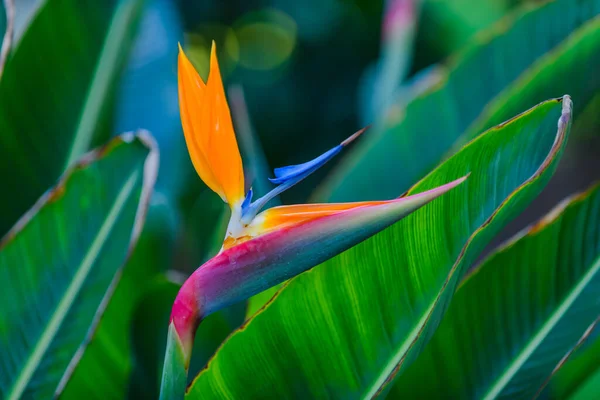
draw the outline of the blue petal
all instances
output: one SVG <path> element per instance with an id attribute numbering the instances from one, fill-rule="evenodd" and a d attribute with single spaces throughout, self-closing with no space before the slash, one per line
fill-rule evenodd
<path id="1" fill-rule="evenodd" d="M 250 188 L 241 206 L 242 210 L 245 210 L 251 203 L 253 195 L 253 191 L 252 188 Z"/>
<path id="2" fill-rule="evenodd" d="M 282 184 L 291 180 L 299 181 L 303 179 L 319 168 L 341 151 L 343 147 L 342 145 L 338 145 L 313 160 L 300 164 L 277 168 L 274 170 L 275 178 L 269 178 L 270 181 L 275 184 Z"/>
<path id="3" fill-rule="evenodd" d="M 346 146 L 352 142 L 369 128 L 365 127 L 352 135 L 335 147 L 316 158 L 303 164 L 293 165 L 274 169 L 275 178 L 268 178 L 271 182 L 277 185 L 274 189 L 252 203 L 249 203 L 248 196 L 244 201 L 242 209 L 242 220 L 248 224 L 265 205 L 273 198 L 296 184 L 318 169 L 336 155 Z"/>

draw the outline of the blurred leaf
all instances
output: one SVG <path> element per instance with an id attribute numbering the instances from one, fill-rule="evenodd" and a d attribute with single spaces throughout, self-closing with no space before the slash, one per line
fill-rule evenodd
<path id="1" fill-rule="evenodd" d="M 600 15 L 585 24 L 550 52 L 541 58 L 515 81 L 504 89 L 502 93 L 488 103 L 482 112 L 455 144 L 456 150 L 476 136 L 479 132 L 505 120 L 527 104 L 534 102 L 540 97 L 544 98 L 559 93 L 570 93 L 573 97 L 574 101 L 582 110 L 589 105 L 594 97 L 600 93 L 600 76 L 597 72 L 600 68 Z"/>
<path id="2" fill-rule="evenodd" d="M 0 78 L 2 76 L 5 64 L 9 55 L 12 45 L 14 37 L 14 20 L 15 16 L 14 3 L 12 0 L 0 0 Z"/>
<path id="3" fill-rule="evenodd" d="M 415 34 L 422 1 L 418 0 L 387 0 L 381 26 L 382 33 L 381 50 L 380 56 L 376 63 L 369 68 L 363 76 L 359 88 L 359 94 L 361 118 L 361 125 L 371 124 L 379 116 L 385 115 L 382 111 L 392 104 L 393 100 L 410 70 L 412 60 Z"/>
<path id="4" fill-rule="evenodd" d="M 592 399 L 596 397 L 600 391 L 600 370 L 596 369 L 593 375 L 580 387 L 578 389 L 570 398 L 570 400 L 587 400 Z"/>
<path id="5" fill-rule="evenodd" d="M 158 156 L 150 138 L 144 134 L 133 135 L 127 134 L 114 139 L 107 146 L 86 155 L 66 173 L 57 186 L 45 194 L 3 239 L 0 245 L 0 280 L 11 284 L 4 286 L 0 296 L 3 311 L 0 316 L 0 397 L 7 399 L 26 398 L 51 398 L 60 383 L 70 376 L 74 364 L 90 339 L 90 326 L 97 323 L 104 309 L 106 300 L 116 285 L 119 269 L 124 263 L 142 228 L 143 219 L 158 167 Z"/>
<path id="6" fill-rule="evenodd" d="M 115 84 L 135 30 L 135 21 L 141 7 L 142 0 L 46 0 L 37 11 L 33 20 L 9 58 L 0 85 L 0 147 L 3 161 L 0 166 L 4 189 L 11 196 L 3 196 L 0 205 L 3 211 L 0 217 L 0 234 L 4 234 L 47 188 L 51 186 L 65 169 L 94 144 L 103 142 L 110 134 L 109 118 Z"/>
<path id="7" fill-rule="evenodd" d="M 158 398 L 162 358 L 166 340 L 166 329 L 168 325 L 171 307 L 181 285 L 163 278 L 159 278 L 146 291 L 142 299 L 136 308 L 132 328 L 132 336 L 137 339 L 133 342 L 133 349 L 135 358 L 134 367 L 129 390 L 129 398 L 145 399 Z"/>
<path id="8" fill-rule="evenodd" d="M 60 394 L 60 398 L 79 399 L 84 395 L 87 400 L 96 399 L 124 399 L 128 392 L 129 380 L 133 364 L 131 347 L 143 339 L 137 336 L 131 336 L 131 327 L 134 311 L 140 299 L 159 273 L 163 272 L 167 269 L 172 257 L 174 234 L 174 220 L 173 211 L 164 196 L 155 193 L 152 199 L 145 224 L 135 249 L 123 269 L 123 274 L 120 278 L 114 293 L 108 300 L 108 305 L 80 358 L 71 377 Z"/>
<path id="9" fill-rule="evenodd" d="M 207 368 L 198 376 L 189 390 L 189 398 L 211 397 L 258 398 L 268 395 L 275 398 L 298 397 L 369 398 L 385 388 L 401 368 L 410 364 L 430 337 L 438 323 L 459 279 L 493 236 L 538 194 L 553 173 L 566 140 L 571 109 L 568 97 L 561 117 L 561 100 L 550 100 L 479 137 L 435 170 L 408 192 L 413 194 L 435 187 L 470 173 L 470 177 L 459 187 L 413 213 L 384 231 L 310 271 L 290 280 L 271 302 L 225 342 Z M 562 122 L 557 134 L 556 124 L 560 116 Z"/>
<path id="10" fill-rule="evenodd" d="M 593 140 L 599 136 L 600 128 L 600 91 L 594 95 L 594 96 L 586 105 L 584 109 L 579 113 L 573 127 L 573 136 L 577 141 Z"/>
<path id="11" fill-rule="evenodd" d="M 6 30 L 7 21 L 6 18 L 6 13 L 4 0 L 3 0 L 1 1 L 0 2 L 0 38 L 3 38 Z"/>
<path id="12" fill-rule="evenodd" d="M 127 67 L 119 84 L 115 120 L 115 131 L 120 132 L 135 130 L 141 127 L 152 132 L 159 146 L 162 160 L 169 160 L 162 164 L 156 187 L 169 198 L 179 194 L 191 176 L 196 179 L 196 173 L 191 164 L 187 153 L 179 115 L 177 84 L 177 43 L 183 40 L 182 27 L 178 17 L 176 6 L 172 0 L 145 0 L 137 32 Z"/>
<path id="13" fill-rule="evenodd" d="M 600 390 L 600 331 L 598 326 L 596 325 L 585 343 L 578 349 L 574 353 L 558 371 L 556 371 L 545 391 L 546 396 L 541 398 L 559 399 L 592 398 L 595 396 L 589 396 L 595 392 L 588 392 L 589 389 L 594 389 L 597 394 Z"/>
<path id="14" fill-rule="evenodd" d="M 427 63 L 438 61 L 430 57 L 445 57 L 461 48 L 479 32 L 495 23 L 507 14 L 519 0 L 491 0 L 474 2 L 470 0 L 424 0 L 422 9 L 421 28 L 418 32 L 419 45 L 427 50 L 426 60 L 417 60 L 421 63 Z"/>
<path id="15" fill-rule="evenodd" d="M 390 398 L 435 398 L 441 393 L 452 399 L 532 399 L 564 356 L 575 346 L 586 330 L 600 315 L 600 213 L 600 185 L 596 185 L 586 192 L 565 200 L 540 221 L 515 237 L 485 260 L 460 286 L 442 322 L 421 356 L 400 378 L 390 393 Z"/>
<path id="16" fill-rule="evenodd" d="M 157 280 L 147 292 L 136 310 L 133 328 L 134 346 L 136 359 L 134 372 L 131 383 L 129 397 L 136 399 L 146 398 L 151 399 L 158 398 L 167 334 L 167 329 L 171 308 L 181 285 L 163 278 Z M 199 327 L 195 340 L 196 344 L 192 356 L 190 370 L 198 372 L 205 366 L 208 360 L 233 329 L 239 326 L 240 321 L 232 325 L 232 320 L 227 318 L 227 313 L 220 312 L 208 316 Z"/>
<path id="17" fill-rule="evenodd" d="M 555 0 L 521 8 L 518 14 L 505 19 L 483 34 L 458 56 L 453 58 L 448 67 L 442 67 L 439 73 L 448 75 L 440 85 L 426 94 L 416 98 L 404 108 L 397 109 L 391 108 L 386 117 L 386 121 L 378 126 L 343 157 L 338 167 L 320 188 L 319 197 L 335 201 L 391 198 L 402 192 L 440 161 L 463 132 L 471 126 L 486 105 L 520 76 L 530 76 L 526 69 L 532 66 L 539 58 L 552 50 L 570 34 L 600 13 L 600 0 L 583 0 L 576 2 L 565 0 Z M 583 84 L 587 79 L 570 79 L 562 75 L 562 70 L 553 70 L 553 80 L 544 79 L 547 85 L 543 93 L 553 92 L 552 97 L 569 92 L 577 102 L 580 92 L 580 80 Z M 535 97 L 519 103 L 520 110 L 544 99 L 536 93 Z M 581 66 L 578 75 L 597 70 L 600 66 Z"/>

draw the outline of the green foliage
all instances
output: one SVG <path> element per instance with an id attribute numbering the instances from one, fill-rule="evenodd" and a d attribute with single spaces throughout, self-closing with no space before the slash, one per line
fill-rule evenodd
<path id="1" fill-rule="evenodd" d="M 464 275 L 500 230 L 538 195 L 553 173 L 565 148 L 571 119 L 570 100 L 549 100 L 519 115 L 541 101 L 568 93 L 574 101 L 581 130 L 594 135 L 599 127 L 600 82 L 600 0 L 490 0 L 390 0 L 385 2 L 324 0 L 303 2 L 254 0 L 251 13 L 220 2 L 133 0 L 17 0 L 17 18 L 25 28 L 14 44 L 0 83 L 0 173 L 1 179 L 0 250 L 0 398 L 122 399 L 158 397 L 170 311 L 184 275 L 220 251 L 229 214 L 221 200 L 198 180 L 186 154 L 176 112 L 176 41 L 192 46 L 203 71 L 206 44 L 216 38 L 226 84 L 243 82 L 249 110 L 240 87 L 229 87 L 228 98 L 246 170 L 246 181 L 257 197 L 270 189 L 271 167 L 298 163 L 347 136 L 361 115 L 376 125 L 354 146 L 312 197 L 331 200 L 380 199 L 421 192 L 469 173 L 467 182 L 372 238 L 304 274 L 205 319 L 198 329 L 190 369 L 193 378 L 187 398 L 333 397 L 352 398 L 380 395 L 392 398 L 531 398 L 541 390 L 540 399 L 590 399 L 600 393 L 600 341 L 598 337 L 598 297 L 600 185 L 565 201 L 539 223 L 489 255 L 461 284 Z M 161 191 L 149 198 L 158 163 L 153 141 L 144 134 L 120 136 L 99 150 L 83 155 L 125 125 L 127 129 L 154 126 L 161 148 Z M 415 11 L 391 15 L 403 24 L 391 34 L 380 25 L 381 15 L 408 3 Z M 312 194 L 319 175 L 282 199 L 297 202 Z M 137 87 L 119 78 L 129 56 L 128 74 L 136 74 Z M 0 39 L 6 26 L 4 3 L 0 0 Z M 185 39 L 175 12 L 177 6 L 188 31 Z M 419 71 L 449 55 L 448 62 Z M 367 71 L 362 70 L 378 56 L 379 64 Z M 155 98 L 166 100 L 152 110 Z"/>
<path id="2" fill-rule="evenodd" d="M 509 118 L 524 107 L 540 98 L 550 97 L 554 93 L 574 93 L 577 97 L 577 106 L 583 109 L 593 102 L 593 97 L 600 91 L 600 77 L 597 73 L 600 63 L 600 17 L 596 17 L 585 24 L 555 48 L 542 57 L 530 68 L 516 80 L 505 88 L 502 93 L 489 102 L 476 120 L 454 145 L 456 151 L 466 142 L 477 136 L 479 132 L 503 121 Z"/>
<path id="3" fill-rule="evenodd" d="M 133 323 L 134 351 L 134 361 L 135 365 L 129 388 L 129 398 L 158 398 L 162 363 L 165 352 L 165 345 L 168 331 L 164 328 L 168 325 L 172 305 L 179 289 L 180 285 L 159 276 L 150 286 L 137 306 Z M 196 344 L 192 357 L 190 370 L 198 372 L 203 368 L 219 346 L 226 338 L 230 332 L 242 322 L 224 312 L 220 312 L 211 315 L 205 319 L 198 329 L 195 342 Z"/>
<path id="4" fill-rule="evenodd" d="M 399 380 L 389 395 L 393 398 L 434 398 L 441 393 L 456 399 L 530 399 L 534 397 L 563 357 L 576 345 L 582 334 L 598 317 L 597 305 L 600 298 L 600 226 L 597 222 L 600 217 L 600 184 L 586 192 L 566 200 L 543 219 L 504 245 L 482 263 L 460 286 L 442 322 L 424 352 Z"/>
<path id="5" fill-rule="evenodd" d="M 133 332 L 134 314 L 158 275 L 166 270 L 171 260 L 174 235 L 173 230 L 173 210 L 163 197 L 155 196 L 151 203 L 143 230 L 131 256 L 123 268 L 122 275 L 117 278 L 116 289 L 108 301 L 106 308 L 87 345 L 82 349 L 80 358 L 74 368 L 74 372 L 65 385 L 60 396 L 64 399 L 79 399 L 82 393 L 88 393 L 88 400 L 93 396 L 99 399 L 118 398 L 125 398 L 130 389 L 130 376 L 133 369 L 138 367 L 134 363 L 133 352 L 148 335 L 143 332 Z M 155 306 L 147 308 L 157 315 L 149 320 L 165 322 L 156 317 L 160 314 Z M 98 391 L 98 386 L 105 389 Z"/>
<path id="6" fill-rule="evenodd" d="M 569 357 L 553 376 L 542 398 L 559 399 L 580 399 L 582 400 L 592 398 L 600 391 L 600 365 L 598 361 L 600 360 L 600 337 L 598 334 L 598 320 L 582 338 L 582 345 L 578 348 L 574 349 L 573 354 L 569 354 Z"/>
<path id="7" fill-rule="evenodd" d="M 117 281 L 116 275 L 137 240 L 157 170 L 157 156 L 146 136 L 126 135 L 113 140 L 106 147 L 87 155 L 67 172 L 59 184 L 39 200 L 36 204 L 5 237 L 0 246 L 0 280 L 11 284 L 5 286 L 0 295 L 3 311 L 0 315 L 1 398 L 12 399 L 24 397 L 49 398 L 72 372 L 72 359 L 76 361 L 85 346 L 90 327 L 97 324 L 105 305 L 106 293 L 110 294 Z"/>
<path id="8" fill-rule="evenodd" d="M 441 82 L 423 95 L 415 98 L 404 107 L 389 108 L 383 123 L 375 127 L 376 131 L 359 143 L 344 158 L 338 167 L 321 188 L 318 198 L 339 201 L 390 198 L 405 190 L 415 181 L 423 176 L 443 158 L 451 147 L 479 116 L 483 107 L 502 94 L 507 86 L 519 79 L 530 79 L 536 76 L 528 70 L 542 57 L 548 54 L 570 35 L 600 14 L 600 0 L 585 0 L 574 2 L 567 0 L 554 0 L 521 9 L 481 34 L 458 55 L 451 58 L 447 66 L 439 68 Z M 570 51 L 591 57 L 570 66 L 579 79 L 570 79 L 563 75 L 565 68 L 547 69 L 544 75 L 543 93 L 536 92 L 521 98 L 521 91 L 516 97 L 513 90 L 511 102 L 519 104 L 519 112 L 547 98 L 569 93 L 582 108 L 588 91 L 598 90 L 598 53 L 587 53 L 588 39 L 581 49 Z M 492 126 L 487 119 L 476 127 L 486 129 Z M 505 110 L 501 115 L 508 118 L 514 115 Z M 572 63 L 567 57 L 560 65 Z M 494 118 L 495 125 L 504 119 Z M 393 175 L 389 171 L 403 171 Z"/>
<path id="9" fill-rule="evenodd" d="M 1 197 L 0 234 L 4 234 L 47 188 L 54 184 L 64 170 L 90 148 L 104 142 L 112 132 L 110 116 L 118 74 L 129 50 L 142 0 L 44 0 L 29 27 L 13 50 L 0 81 L 0 147 L 3 161 L 0 165 L 0 174 L 3 178 L 3 190 L 12 195 Z"/>
<path id="10" fill-rule="evenodd" d="M 189 391 L 189 398 L 210 397 L 260 397 L 266 387 L 274 397 L 320 397 L 326 395 L 346 398 L 369 397 L 383 390 L 399 369 L 411 363 L 436 327 L 458 281 L 469 265 L 499 229 L 538 194 L 553 172 L 568 135 L 571 107 L 569 98 L 564 101 L 554 100 L 546 102 L 503 125 L 485 133 L 439 167 L 410 190 L 409 194 L 421 192 L 470 173 L 470 177 L 459 187 L 420 209 L 381 233 L 310 271 L 291 280 L 266 307 L 228 339 L 208 366 L 195 380 Z M 447 214 L 453 216 L 451 224 L 446 218 Z M 555 126 L 560 118 L 559 131 Z"/>

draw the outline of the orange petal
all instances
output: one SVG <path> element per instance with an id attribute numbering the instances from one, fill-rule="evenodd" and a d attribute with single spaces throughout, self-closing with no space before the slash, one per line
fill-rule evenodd
<path id="1" fill-rule="evenodd" d="M 260 215 L 263 217 L 260 227 L 260 234 L 262 234 L 318 218 L 335 214 L 339 212 L 362 207 L 379 205 L 395 201 L 370 201 L 346 203 L 314 204 L 305 204 L 274 207 L 265 211 Z"/>
<path id="2" fill-rule="evenodd" d="M 181 119 L 187 146 L 193 164 L 201 179 L 226 202 L 231 206 L 243 200 L 244 194 L 244 180 L 242 163 L 220 74 L 216 53 L 216 47 L 214 41 L 211 51 L 210 72 L 207 84 L 204 83 L 180 47 L 178 66 L 179 99 Z"/>

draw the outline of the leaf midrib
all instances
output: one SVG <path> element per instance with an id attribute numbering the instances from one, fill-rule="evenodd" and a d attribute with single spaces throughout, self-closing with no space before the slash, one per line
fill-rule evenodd
<path id="1" fill-rule="evenodd" d="M 523 349 L 506 368 L 504 373 L 497 378 L 492 386 L 482 398 L 486 400 L 490 400 L 497 397 L 516 374 L 522 365 L 528 360 L 531 355 L 539 346 L 565 314 L 600 269 L 600 256 L 592 264 L 590 269 L 580 280 L 578 284 L 574 287 L 566 298 L 561 302 L 559 306 L 551 315 L 547 322 L 542 325 L 538 331 L 529 341 Z"/>
<path id="2" fill-rule="evenodd" d="M 119 192 L 105 220 L 76 271 L 77 271 L 58 304 L 54 313 L 46 325 L 38 341 L 12 387 L 7 393 L 6 399 L 16 400 L 21 397 L 28 383 L 62 324 L 74 300 L 81 289 L 96 259 L 114 226 L 120 212 L 123 208 L 124 204 L 132 192 L 140 176 L 140 170 L 136 169 L 129 177 Z"/>
<path id="3" fill-rule="evenodd" d="M 407 354 L 416 338 L 418 338 L 420 333 L 433 311 L 439 297 L 437 295 L 428 308 L 423 313 L 422 317 L 414 327 L 400 347 L 395 351 L 374 382 L 366 392 L 362 396 L 363 399 L 373 399 L 377 394 L 389 377 L 391 373 L 398 365 L 401 361 L 403 357 Z"/>

